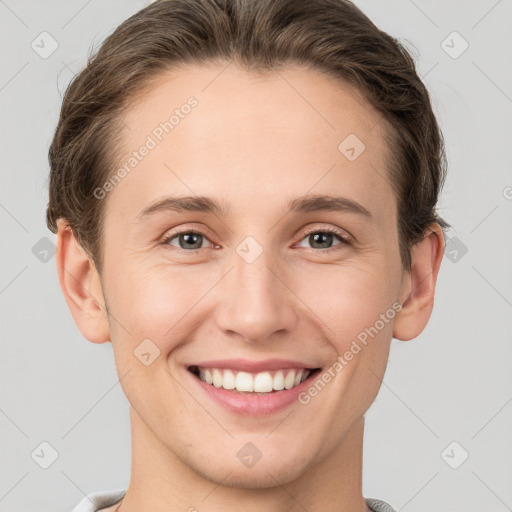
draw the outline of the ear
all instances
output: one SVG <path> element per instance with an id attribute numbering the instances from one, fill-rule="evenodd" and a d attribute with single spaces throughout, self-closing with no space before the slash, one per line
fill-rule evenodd
<path id="1" fill-rule="evenodd" d="M 402 309 L 395 317 L 393 337 L 399 340 L 406 341 L 417 337 L 423 330 L 427 324 L 432 312 L 433 307 L 436 281 L 444 252 L 445 242 L 441 227 L 436 222 L 430 225 L 425 233 L 424 238 L 414 245 L 411 250 L 412 266 L 410 270 L 403 279 L 401 299 Z"/>
<path id="2" fill-rule="evenodd" d="M 93 261 L 77 241 L 70 227 L 64 219 L 59 219 L 57 237 L 57 252 L 56 257 L 58 277 L 63 294 L 77 326 L 85 338 L 94 343 L 103 343 L 110 340 L 110 335 L 107 315 L 104 302 L 100 278 Z"/>

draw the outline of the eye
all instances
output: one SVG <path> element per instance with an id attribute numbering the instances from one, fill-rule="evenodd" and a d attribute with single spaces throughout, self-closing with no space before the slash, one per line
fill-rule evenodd
<path id="1" fill-rule="evenodd" d="M 193 251 L 203 248 L 203 241 L 210 241 L 206 236 L 200 233 L 193 231 L 190 230 L 186 231 L 182 231 L 174 234 L 166 238 L 161 243 L 165 245 L 170 245 L 176 247 L 176 245 L 170 242 L 177 238 L 178 245 L 177 247 L 181 249 Z"/>
<path id="2" fill-rule="evenodd" d="M 334 247 L 341 245 L 342 246 L 351 244 L 351 239 L 342 232 L 334 228 L 323 228 L 309 231 L 301 241 L 308 240 L 306 241 L 313 245 L 312 249 L 316 250 L 323 249 L 329 249 L 333 248 L 332 243 L 334 238 L 338 238 L 339 243 L 334 245 Z M 317 247 L 313 246 L 317 244 Z"/>
<path id="3" fill-rule="evenodd" d="M 319 229 L 312 230 L 306 233 L 299 244 L 306 240 L 306 241 L 313 245 L 312 250 L 333 249 L 339 246 L 351 245 L 351 238 L 338 229 L 329 227 Z M 161 241 L 162 245 L 172 246 L 190 252 L 195 252 L 209 246 L 203 244 L 208 242 L 212 244 L 208 238 L 204 234 L 189 229 L 178 232 L 168 236 Z M 333 239 L 338 239 L 339 243 L 333 245 Z"/>

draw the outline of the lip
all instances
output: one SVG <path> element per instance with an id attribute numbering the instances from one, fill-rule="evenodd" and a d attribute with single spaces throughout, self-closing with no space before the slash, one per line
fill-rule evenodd
<path id="1" fill-rule="evenodd" d="M 203 381 L 190 370 L 185 370 L 191 379 L 206 395 L 209 399 L 231 412 L 241 415 L 263 416 L 279 412 L 295 402 L 298 402 L 299 395 L 312 385 L 313 381 L 322 370 L 318 367 L 302 382 L 298 385 L 288 390 L 275 391 L 263 394 L 249 393 L 240 393 L 216 387 Z M 219 365 L 220 361 L 216 361 L 215 364 Z M 207 366 L 210 367 L 220 367 L 218 366 Z M 301 368 L 306 368 L 302 364 Z"/>
<path id="2" fill-rule="evenodd" d="M 319 367 L 316 365 L 310 365 L 297 361 L 286 359 L 270 359 L 259 361 L 254 361 L 240 358 L 238 359 L 233 359 L 213 360 L 198 362 L 188 366 L 188 368 L 195 366 L 206 368 L 210 368 L 229 369 L 237 371 L 245 371 L 251 373 L 255 373 L 283 369 L 302 368 L 313 369 Z"/>

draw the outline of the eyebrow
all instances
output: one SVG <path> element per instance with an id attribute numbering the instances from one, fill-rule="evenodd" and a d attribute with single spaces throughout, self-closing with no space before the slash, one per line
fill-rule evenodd
<path id="1" fill-rule="evenodd" d="M 353 200 L 347 198 L 324 195 L 314 195 L 292 200 L 288 205 L 289 211 L 303 213 L 322 211 L 346 212 L 358 214 L 371 219 L 372 215 L 369 210 L 359 203 Z"/>
<path id="2" fill-rule="evenodd" d="M 136 217 L 138 221 L 155 213 L 164 211 L 185 212 L 194 212 L 209 213 L 225 217 L 231 212 L 231 208 L 224 202 L 219 202 L 205 196 L 183 196 L 181 197 L 167 197 L 152 204 L 141 211 Z M 290 201 L 287 206 L 287 212 L 304 213 L 323 211 L 329 211 L 347 213 L 354 213 L 371 219 L 372 215 L 369 210 L 356 201 L 347 198 L 324 195 L 312 195 Z"/>
<path id="3" fill-rule="evenodd" d="M 141 220 L 145 217 L 149 216 L 158 212 L 166 211 L 185 212 L 183 211 L 210 213 L 222 216 L 226 218 L 231 210 L 225 203 L 218 203 L 214 200 L 204 196 L 183 196 L 181 197 L 167 197 L 154 203 L 141 211 L 137 216 L 137 220 Z"/>

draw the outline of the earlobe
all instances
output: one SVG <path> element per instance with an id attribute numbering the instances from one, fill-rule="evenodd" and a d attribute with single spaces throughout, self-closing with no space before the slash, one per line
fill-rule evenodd
<path id="1" fill-rule="evenodd" d="M 411 253 L 412 261 L 411 271 L 406 275 L 403 282 L 402 298 L 402 309 L 395 318 L 393 337 L 399 340 L 406 341 L 417 337 L 424 329 L 430 318 L 433 308 L 436 282 L 444 252 L 445 243 L 441 227 L 436 223 L 429 226 L 423 239 L 412 247 Z"/>
<path id="2" fill-rule="evenodd" d="M 68 224 L 63 219 L 59 219 L 58 224 L 56 261 L 60 285 L 69 308 L 77 326 L 85 338 L 94 343 L 103 343 L 110 340 L 110 335 L 107 314 L 103 300 L 100 278 L 93 262 L 84 249 L 80 246 Z"/>

